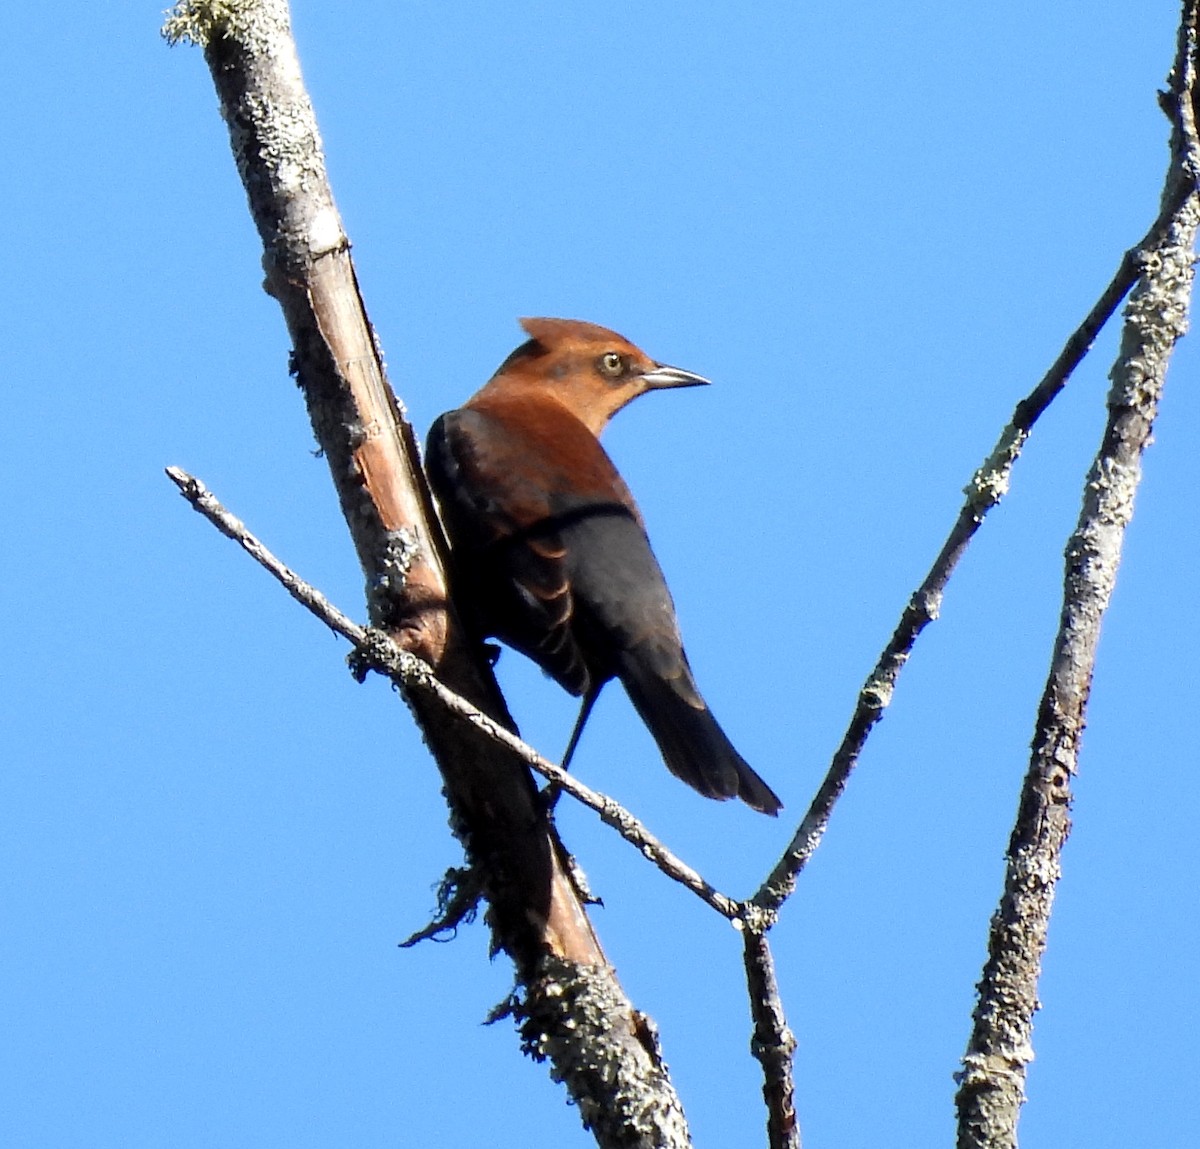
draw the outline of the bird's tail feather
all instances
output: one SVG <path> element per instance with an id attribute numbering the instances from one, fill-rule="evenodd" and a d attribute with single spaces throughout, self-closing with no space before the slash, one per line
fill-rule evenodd
<path id="1" fill-rule="evenodd" d="M 696 691 L 685 665 L 681 668 L 688 681 L 676 683 L 635 657 L 621 658 L 620 677 L 636 709 L 653 736 L 670 771 L 705 797 L 723 800 L 738 797 L 755 810 L 775 816 L 782 807 L 780 799 L 740 755 Z"/>

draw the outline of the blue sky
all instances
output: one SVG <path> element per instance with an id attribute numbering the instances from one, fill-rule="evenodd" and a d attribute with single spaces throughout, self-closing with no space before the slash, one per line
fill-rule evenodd
<path id="1" fill-rule="evenodd" d="M 1154 100 L 1174 53 L 1175 3 L 732 5 L 374 4 L 295 4 L 296 32 L 363 289 L 398 389 L 419 431 L 478 387 L 520 338 L 517 315 L 570 315 L 617 328 L 657 358 L 709 375 L 714 387 L 645 398 L 617 419 L 605 440 L 637 495 L 676 599 L 696 676 L 732 738 L 788 805 L 779 823 L 695 796 L 668 774 L 619 689 L 603 696 L 575 762 L 583 778 L 629 803 L 679 852 L 730 894 L 748 894 L 777 856 L 825 769 L 863 679 L 952 522 L 964 483 L 1156 210 L 1168 130 Z M 544 1069 L 521 1059 L 510 1027 L 481 1023 L 511 983 L 478 924 L 449 944 L 399 951 L 395 943 L 426 921 L 440 872 L 458 862 L 434 769 L 404 708 L 382 683 L 353 684 L 344 649 L 178 499 L 161 468 L 192 469 L 282 557 L 352 614 L 362 615 L 361 578 L 287 364 L 279 309 L 260 291 L 259 253 L 200 52 L 164 47 L 155 5 L 66 3 L 9 7 L 0 41 L 1 208 L 11 227 L 2 302 L 8 400 L 0 431 L 5 763 L 0 772 L 0 1142 L 11 1148 L 247 1147 L 590 1144 Z M 785 999 L 798 1040 L 798 1104 L 808 1146 L 949 1144 L 954 1084 L 1059 606 L 1061 557 L 1103 421 L 1112 331 L 1037 429 L 1005 501 L 969 551 L 774 938 Z M 1021 1145 L 1196 1145 L 1197 757 L 1195 737 L 1197 354 L 1187 340 L 1176 355 L 1100 655 L 1038 1017 Z M 563 831 L 605 902 L 595 921 L 631 997 L 656 1020 L 699 1145 L 759 1145 L 763 1128 L 735 935 L 582 811 L 564 810 Z M 552 755 L 566 742 L 574 703 L 511 652 L 498 669 L 525 736 Z"/>

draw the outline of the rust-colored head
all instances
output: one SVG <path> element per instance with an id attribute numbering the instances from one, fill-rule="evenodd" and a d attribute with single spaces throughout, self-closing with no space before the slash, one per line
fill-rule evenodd
<path id="1" fill-rule="evenodd" d="M 639 395 L 649 390 L 707 384 L 709 380 L 693 373 L 656 362 L 618 333 L 584 321 L 549 318 L 524 318 L 520 323 L 531 338 L 506 359 L 488 383 L 477 396 L 511 396 L 524 390 L 541 397 L 550 396 L 568 409 L 597 436 L 615 413 Z"/>

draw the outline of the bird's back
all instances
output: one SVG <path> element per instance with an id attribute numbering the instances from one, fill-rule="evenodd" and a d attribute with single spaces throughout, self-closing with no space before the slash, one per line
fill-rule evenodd
<path id="1" fill-rule="evenodd" d="M 613 675 L 611 660 L 594 641 L 581 646 L 579 603 L 573 580 L 581 556 L 573 538 L 585 537 L 584 549 L 591 549 L 589 523 L 629 523 L 641 534 L 640 522 L 626 487 L 595 437 L 566 411 L 541 411 L 531 404 L 471 404 L 441 416 L 430 432 L 426 464 L 452 540 L 455 578 L 481 633 L 499 638 L 533 659 L 563 687 L 578 696 Z"/>

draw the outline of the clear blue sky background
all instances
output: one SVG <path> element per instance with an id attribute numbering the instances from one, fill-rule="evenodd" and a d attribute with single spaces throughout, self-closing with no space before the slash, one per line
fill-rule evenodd
<path id="1" fill-rule="evenodd" d="M 578 316 L 618 328 L 658 358 L 710 375 L 713 388 L 647 398 L 620 417 L 606 440 L 638 496 L 675 594 L 694 667 L 715 712 L 788 805 L 780 822 L 698 798 L 668 775 L 620 691 L 605 694 L 576 761 L 582 777 L 622 798 L 721 888 L 747 894 L 775 859 L 823 773 L 864 677 L 950 525 L 965 481 L 1157 209 L 1168 129 L 1154 99 L 1172 58 L 1177 4 L 1161 0 L 1000 4 L 403 4 L 296 4 L 296 33 L 366 298 L 398 388 L 420 430 L 475 389 L 520 339 L 519 314 Z M 383 683 L 353 684 L 337 642 L 179 500 L 161 468 L 176 463 L 196 472 L 285 559 L 359 617 L 362 580 L 286 363 L 288 342 L 276 305 L 260 291 L 259 253 L 200 52 L 161 44 L 155 4 L 9 5 L 0 23 L 5 401 L 0 437 L 4 675 L 0 785 L 0 1143 L 8 1149 L 590 1144 L 545 1069 L 522 1059 L 509 1024 L 481 1025 L 511 983 L 478 924 L 450 943 L 400 952 L 395 943 L 426 920 L 439 874 L 458 861 L 434 769 L 404 708 Z M 1005 501 L 970 550 L 775 937 L 785 1000 L 798 1038 L 798 1102 L 808 1147 L 950 1145 L 953 1089 L 1059 605 L 1062 550 L 1102 425 L 1111 332 L 1037 430 Z M 1196 1146 L 1197 1124 L 1197 513 L 1200 357 L 1187 340 L 1176 357 L 1103 642 L 1044 979 L 1022 1146 Z M 566 809 L 563 830 L 605 903 L 595 922 L 632 998 L 653 1017 L 701 1146 L 764 1143 L 736 935 L 585 814 Z M 525 734 L 550 754 L 564 744 L 574 704 L 511 653 L 499 669 Z"/>

